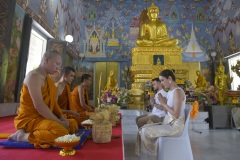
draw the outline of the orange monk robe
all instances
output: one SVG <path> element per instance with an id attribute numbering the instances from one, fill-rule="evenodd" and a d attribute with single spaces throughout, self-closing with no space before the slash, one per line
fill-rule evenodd
<path id="1" fill-rule="evenodd" d="M 24 129 L 26 133 L 30 133 L 28 139 L 32 145 L 33 143 L 36 148 L 42 147 L 40 148 L 47 148 L 54 144 L 54 139 L 67 134 L 71 134 L 75 133 L 78 129 L 78 127 L 77 122 L 73 119 L 69 119 L 69 130 L 67 130 L 64 126 L 59 123 L 55 121 L 44 118 L 42 115 L 41 116 L 35 108 L 28 89 L 26 85 L 23 85 L 23 87 L 21 91 L 20 106 L 18 110 L 18 114 L 16 118 L 14 120 L 14 124 L 16 129 Z M 52 112 L 54 114 L 59 118 L 62 114 L 61 110 L 57 103 L 56 98 L 56 88 L 54 83 L 48 75 L 46 79 L 44 86 L 41 88 L 42 94 L 43 99 L 45 103 L 49 108 Z"/>
<path id="2" fill-rule="evenodd" d="M 80 116 L 81 122 L 90 118 L 89 117 L 87 114 L 88 114 L 88 111 L 81 106 L 79 96 L 78 88 L 80 86 L 78 86 L 76 87 L 75 87 L 72 93 L 72 100 L 74 108 L 76 108 L 78 113 L 80 114 Z M 95 108 L 90 104 L 88 96 L 88 92 L 85 88 L 84 90 L 84 99 L 86 104 L 93 109 Z"/>
<path id="3" fill-rule="evenodd" d="M 77 111 L 76 107 L 75 109 L 72 102 L 71 94 L 70 89 L 70 88 L 68 84 L 66 84 L 61 95 L 58 96 L 58 104 L 61 109 L 66 110 L 70 110 Z M 75 119 L 77 121 L 78 125 L 79 126 L 80 126 L 82 121 L 79 119 L 81 118 L 69 113 L 65 113 L 64 116 L 65 118 L 70 119 Z"/>

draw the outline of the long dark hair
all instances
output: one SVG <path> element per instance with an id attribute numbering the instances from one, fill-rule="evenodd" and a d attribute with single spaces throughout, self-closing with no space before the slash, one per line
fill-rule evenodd
<path id="1" fill-rule="evenodd" d="M 174 73 L 175 71 L 174 70 L 166 69 L 162 71 L 161 72 L 159 76 L 166 77 L 164 78 L 169 78 L 169 76 L 173 78 L 172 79 L 175 83 L 176 78 Z"/>

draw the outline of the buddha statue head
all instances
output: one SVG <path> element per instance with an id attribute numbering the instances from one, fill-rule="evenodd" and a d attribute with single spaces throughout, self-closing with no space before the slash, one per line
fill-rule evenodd
<path id="1" fill-rule="evenodd" d="M 155 4 L 153 2 L 150 7 L 149 6 L 147 14 L 150 20 L 154 20 L 158 19 L 158 17 L 160 10 L 157 6 L 153 5 Z"/>

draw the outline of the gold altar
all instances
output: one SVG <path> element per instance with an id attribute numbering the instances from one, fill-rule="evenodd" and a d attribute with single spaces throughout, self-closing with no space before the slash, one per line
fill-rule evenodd
<path id="1" fill-rule="evenodd" d="M 135 43 L 139 46 L 132 49 L 132 65 L 130 69 L 133 77 L 133 82 L 130 93 L 131 95 L 131 102 L 128 106 L 129 109 L 145 109 L 145 103 L 144 101 L 145 97 L 145 85 L 147 81 L 151 81 L 151 79 L 158 77 L 160 72 L 165 69 L 174 69 L 177 81 L 175 81 L 179 84 L 183 84 L 185 79 L 189 79 L 189 63 L 182 63 L 182 50 L 177 44 L 179 39 L 169 37 L 167 27 L 165 23 L 158 19 L 158 15 L 161 10 L 157 5 L 156 7 L 152 2 L 151 6 L 143 10 L 140 16 L 139 21 L 140 27 L 139 32 L 139 36 Z"/>
<path id="2" fill-rule="evenodd" d="M 145 85 L 147 81 L 159 76 L 159 73 L 164 69 L 174 69 L 178 84 L 183 84 L 184 80 L 189 79 L 189 72 L 190 64 L 188 63 L 183 63 L 182 60 L 182 53 L 181 55 L 182 49 L 178 46 L 174 46 L 176 47 L 137 47 L 132 49 L 132 60 L 131 73 L 132 71 L 134 81 L 131 87 L 131 95 L 132 103 L 129 103 L 128 109 L 144 109 L 145 105 L 144 99 Z"/>

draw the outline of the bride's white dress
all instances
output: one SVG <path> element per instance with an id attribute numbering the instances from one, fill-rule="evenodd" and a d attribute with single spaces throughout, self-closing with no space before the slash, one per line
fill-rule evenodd
<path id="1" fill-rule="evenodd" d="M 181 110 L 180 118 L 176 119 L 169 113 L 166 115 L 163 124 L 147 124 L 140 128 L 138 132 L 136 148 L 136 154 L 139 155 L 139 159 L 144 160 L 157 160 L 158 146 L 158 138 L 162 136 L 179 136 L 182 134 L 184 126 L 185 119 L 184 112 L 186 99 L 186 97 L 182 103 Z M 181 88 L 176 88 L 174 89 L 169 91 L 168 92 L 167 99 L 167 103 L 169 107 L 173 108 L 174 95 L 174 91 L 177 89 L 181 89 L 184 92 Z"/>

